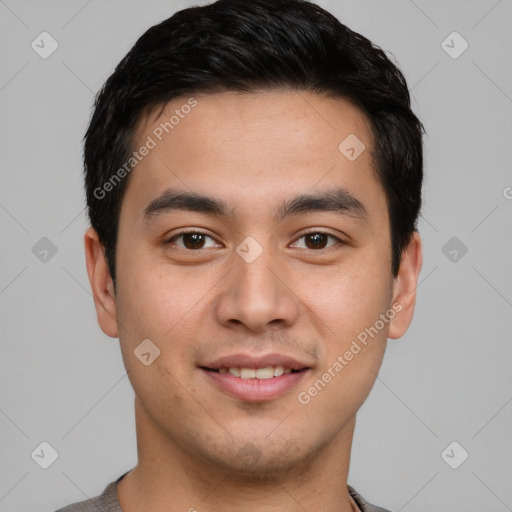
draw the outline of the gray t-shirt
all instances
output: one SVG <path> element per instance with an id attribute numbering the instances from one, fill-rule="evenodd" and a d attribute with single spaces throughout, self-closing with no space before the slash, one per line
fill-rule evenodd
<path id="1" fill-rule="evenodd" d="M 96 497 L 69 505 L 56 511 L 57 512 L 123 512 L 120 506 L 117 495 L 117 483 L 129 472 L 126 472 L 116 480 L 108 484 L 102 494 Z M 348 491 L 350 495 L 356 503 L 362 512 L 390 512 L 389 510 L 370 504 L 348 484 Z"/>

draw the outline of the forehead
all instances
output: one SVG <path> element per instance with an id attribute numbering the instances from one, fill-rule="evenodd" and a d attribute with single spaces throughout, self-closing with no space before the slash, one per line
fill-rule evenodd
<path id="1" fill-rule="evenodd" d="M 222 195 L 229 201 L 236 200 L 243 204 L 267 204 L 274 197 L 282 200 L 286 195 L 337 185 L 350 191 L 356 196 L 373 195 L 373 203 L 385 201 L 384 193 L 376 177 L 371 153 L 373 142 L 369 121 L 362 111 L 344 99 L 297 91 L 264 91 L 255 93 L 226 92 L 211 94 L 200 94 L 176 98 L 164 106 L 148 112 L 140 119 L 136 129 L 133 146 L 135 151 L 146 145 L 152 147 L 136 166 L 130 178 L 125 199 L 138 203 L 137 207 L 141 210 L 165 189 L 178 186 L 197 193 Z"/>

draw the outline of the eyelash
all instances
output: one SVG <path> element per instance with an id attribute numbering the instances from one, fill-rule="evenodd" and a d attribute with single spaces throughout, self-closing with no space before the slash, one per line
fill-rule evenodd
<path id="1" fill-rule="evenodd" d="M 310 231 L 299 236 L 294 243 L 303 238 L 309 236 L 318 234 L 325 235 L 330 238 L 338 242 L 327 248 L 315 249 L 311 249 L 307 248 L 303 250 L 311 252 L 329 252 L 330 250 L 337 249 L 339 245 L 349 245 L 339 238 L 329 233 L 320 231 Z M 214 238 L 208 234 L 201 231 L 185 231 L 175 234 L 170 239 L 165 242 L 166 245 L 172 245 L 174 241 L 183 236 L 189 234 L 196 234 L 203 235 L 214 240 Z M 182 247 L 177 248 L 188 252 L 198 252 L 202 250 L 202 248 L 196 249 L 189 249 Z"/>

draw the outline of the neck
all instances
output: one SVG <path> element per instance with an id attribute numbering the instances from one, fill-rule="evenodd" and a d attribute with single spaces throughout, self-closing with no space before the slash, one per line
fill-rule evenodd
<path id="1" fill-rule="evenodd" d="M 271 475 L 243 475 L 199 458 L 186 451 L 176 443 L 171 442 L 148 418 L 140 403 L 136 400 L 137 441 L 139 461 L 136 467 L 119 482 L 117 493 L 123 512 L 146 510 L 153 512 L 167 512 L 171 509 L 192 512 L 220 512 L 249 509 L 254 512 L 352 512 L 359 510 L 347 491 L 347 482 L 351 447 L 356 418 L 352 418 L 327 446 L 290 468 Z"/>

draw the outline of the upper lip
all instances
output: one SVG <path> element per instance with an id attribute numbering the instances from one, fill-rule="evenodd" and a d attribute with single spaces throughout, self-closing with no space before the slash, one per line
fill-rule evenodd
<path id="1" fill-rule="evenodd" d="M 292 357 L 281 354 L 271 353 L 272 354 L 261 355 L 259 356 L 247 354 L 235 354 L 221 357 L 205 364 L 200 366 L 211 369 L 218 369 L 222 367 L 228 368 L 233 367 L 257 369 L 274 366 L 281 366 L 295 370 L 300 370 L 311 366 Z"/>

